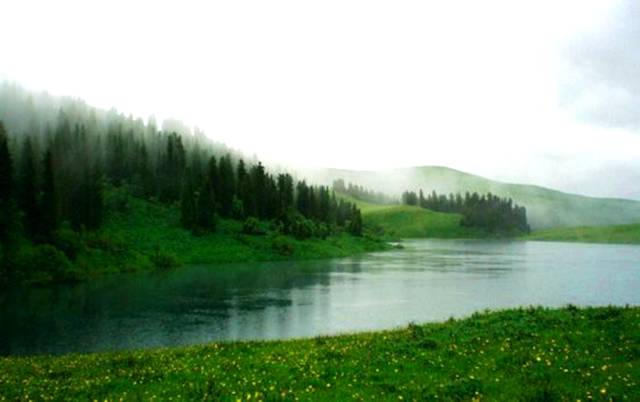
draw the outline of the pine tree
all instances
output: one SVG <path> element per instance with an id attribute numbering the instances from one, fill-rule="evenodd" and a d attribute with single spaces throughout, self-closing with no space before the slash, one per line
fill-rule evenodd
<path id="1" fill-rule="evenodd" d="M 60 216 L 59 207 L 60 209 L 56 182 L 55 177 L 55 169 L 53 155 L 51 149 L 48 149 L 45 154 L 43 163 L 44 169 L 43 174 L 42 197 L 41 206 L 40 210 L 42 211 L 42 233 L 45 239 L 50 240 L 52 237 L 54 231 L 58 228 Z"/>
<path id="2" fill-rule="evenodd" d="M 220 159 L 219 168 L 220 188 L 217 192 L 218 198 L 220 202 L 220 212 L 222 216 L 231 218 L 233 198 L 235 194 L 235 176 L 230 155 L 226 155 Z"/>
<path id="3" fill-rule="evenodd" d="M 191 179 L 188 173 L 186 176 L 187 178 L 183 187 L 181 202 L 181 223 L 183 227 L 190 230 L 194 229 L 197 221 L 195 199 L 194 195 L 194 191 Z"/>
<path id="4" fill-rule="evenodd" d="M 215 200 L 214 191 L 208 177 L 205 177 L 198 194 L 197 204 L 196 223 L 199 228 L 207 231 L 211 231 L 215 229 Z"/>
<path id="5" fill-rule="evenodd" d="M 11 228 L 15 219 L 15 215 L 13 203 L 14 189 L 13 179 L 14 175 L 12 158 L 8 146 L 8 140 L 3 123 L 0 120 L 0 211 L 2 212 L 0 215 L 0 243 L 5 244 L 9 238 Z"/>
<path id="6" fill-rule="evenodd" d="M 353 206 L 351 212 L 350 222 L 349 227 L 349 233 L 355 236 L 362 236 L 363 225 L 361 213 L 359 209 L 354 205 Z"/>
<path id="7" fill-rule="evenodd" d="M 28 137 L 24 140 L 21 164 L 22 165 L 20 178 L 21 192 L 20 201 L 19 205 L 24 213 L 25 219 L 25 228 L 27 236 L 32 239 L 35 239 L 39 231 L 40 217 L 37 201 L 37 180 L 36 165 L 31 138 Z"/>

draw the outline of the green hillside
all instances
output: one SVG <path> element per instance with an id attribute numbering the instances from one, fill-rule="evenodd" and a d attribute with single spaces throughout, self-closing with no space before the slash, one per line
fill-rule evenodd
<path id="1" fill-rule="evenodd" d="M 415 206 L 401 205 L 386 205 L 369 203 L 344 195 L 338 196 L 356 204 L 362 211 L 365 224 L 372 227 L 381 227 L 388 236 L 399 238 L 475 238 L 486 236 L 480 231 L 460 226 L 459 221 L 463 217 L 459 214 L 437 212 Z"/>
<path id="2" fill-rule="evenodd" d="M 603 226 L 601 227 L 586 227 L 560 228 L 537 231 L 532 233 L 524 238 L 528 240 L 553 241 L 583 242 L 600 243 L 635 244 L 640 244 L 640 224 L 631 224 L 629 225 Z"/>
<path id="3" fill-rule="evenodd" d="M 516 203 L 526 207 L 528 219 L 533 230 L 558 227 L 594 226 L 617 225 L 640 222 L 640 202 L 631 200 L 589 197 L 566 193 L 538 186 L 504 183 L 444 167 L 425 166 L 402 169 L 398 169 L 388 172 L 357 171 L 330 169 L 307 173 L 310 179 L 322 183 L 330 184 L 333 180 L 341 178 L 348 182 L 352 182 L 377 191 L 382 191 L 398 197 L 402 191 L 422 189 L 426 192 L 450 193 L 465 192 L 492 193 L 499 196 L 512 198 Z"/>

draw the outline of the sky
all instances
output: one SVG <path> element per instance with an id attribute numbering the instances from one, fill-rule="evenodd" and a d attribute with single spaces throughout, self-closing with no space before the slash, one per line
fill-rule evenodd
<path id="1" fill-rule="evenodd" d="M 82 98 L 92 105 L 142 117 L 176 118 L 205 130 L 210 137 L 265 160 L 302 167 L 324 167 L 375 170 L 421 165 L 443 165 L 500 180 L 537 184 L 581 194 L 640 199 L 640 3 L 635 0 L 491 1 L 276 1 L 55 1 L 8 0 L 2 3 L 3 22 L 0 26 L 0 79 L 12 80 L 30 89 Z"/>

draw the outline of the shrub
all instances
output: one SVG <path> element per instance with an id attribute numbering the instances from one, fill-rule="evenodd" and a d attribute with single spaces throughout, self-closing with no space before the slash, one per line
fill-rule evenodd
<path id="1" fill-rule="evenodd" d="M 286 256 L 292 255 L 294 253 L 295 249 L 293 242 L 290 239 L 283 236 L 276 236 L 272 241 L 271 246 L 278 254 Z"/>
<path id="2" fill-rule="evenodd" d="M 16 260 L 16 269 L 26 277 L 38 278 L 38 282 L 58 281 L 65 280 L 74 279 L 76 274 L 72 269 L 71 264 L 63 252 L 48 244 L 45 244 L 34 247 L 24 248 Z"/>
<path id="3" fill-rule="evenodd" d="M 244 221 L 242 231 L 243 234 L 252 235 L 262 235 L 266 234 L 266 230 L 263 226 L 259 220 L 253 217 L 249 217 Z"/>
<path id="4" fill-rule="evenodd" d="M 306 218 L 299 214 L 291 214 L 287 219 L 285 223 L 285 233 L 289 234 L 297 238 L 302 240 L 310 238 L 316 234 L 317 230 L 316 224 L 311 220 Z"/>
<path id="5" fill-rule="evenodd" d="M 75 260 L 78 255 L 85 247 L 79 234 L 71 229 L 68 224 L 66 225 L 54 233 L 53 240 L 53 244 L 57 249 L 61 251 L 71 260 Z"/>
<path id="6" fill-rule="evenodd" d="M 174 268 L 180 265 L 178 258 L 173 254 L 166 252 L 160 250 L 159 246 L 155 246 L 154 253 L 149 257 L 154 266 L 159 269 L 167 269 Z"/>

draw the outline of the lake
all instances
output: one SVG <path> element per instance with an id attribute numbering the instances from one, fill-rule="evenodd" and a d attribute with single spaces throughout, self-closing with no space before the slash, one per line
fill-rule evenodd
<path id="1" fill-rule="evenodd" d="M 571 303 L 577 305 L 640 305 L 640 246 L 507 241 L 455 240 L 407 240 L 404 249 L 333 260 L 192 266 L 164 272 L 118 275 L 74 285 L 63 285 L 42 289 L 11 289 L 0 296 L 0 354 L 54 354 L 196 344 L 219 340 L 280 339 L 392 328 L 415 322 L 440 321 L 452 317 L 463 317 L 480 310 L 532 305 L 561 306 Z"/>

